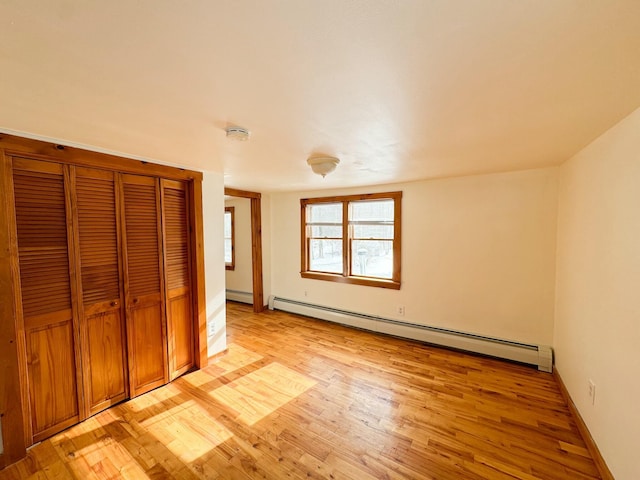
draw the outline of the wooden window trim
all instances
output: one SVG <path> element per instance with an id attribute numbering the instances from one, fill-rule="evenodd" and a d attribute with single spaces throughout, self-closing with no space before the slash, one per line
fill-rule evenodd
<path id="1" fill-rule="evenodd" d="M 301 277 L 311 279 L 399 290 L 401 286 L 401 207 L 402 191 L 391 192 L 323 197 L 301 199 Z M 393 271 L 391 279 L 373 278 L 350 274 L 351 264 L 349 221 L 349 203 L 357 201 L 381 200 L 390 199 L 394 201 Z M 339 274 L 313 271 L 309 270 L 310 246 L 307 235 L 306 206 L 322 203 L 341 203 L 343 208 L 342 226 L 343 230 L 343 273 Z"/>
<path id="2" fill-rule="evenodd" d="M 225 269 L 231 271 L 235 270 L 235 207 L 225 207 L 225 213 L 229 213 L 231 218 L 231 238 L 230 236 L 231 244 L 231 262 L 225 262 Z"/>

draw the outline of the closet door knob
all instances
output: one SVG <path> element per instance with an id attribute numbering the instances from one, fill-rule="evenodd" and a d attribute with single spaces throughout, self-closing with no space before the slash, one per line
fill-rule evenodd
<path id="1" fill-rule="evenodd" d="M 118 306 L 119 302 L 118 304 L 118 301 L 113 301 L 110 303 L 110 307 L 111 306 L 113 307 Z"/>
<path id="2" fill-rule="evenodd" d="M 136 304 L 140 301 L 139 300 L 138 298 L 134 298 L 133 301 L 134 304 Z"/>

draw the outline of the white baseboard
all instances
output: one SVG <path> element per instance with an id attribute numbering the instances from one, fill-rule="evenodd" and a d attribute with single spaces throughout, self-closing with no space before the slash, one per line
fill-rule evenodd
<path id="1" fill-rule="evenodd" d="M 307 316 L 367 330 L 420 341 L 432 344 L 514 361 L 537 366 L 539 370 L 551 373 L 553 369 L 553 352 L 551 346 L 528 344 L 436 327 L 406 322 L 337 309 L 319 305 L 271 296 L 269 300 L 269 308 Z"/>
<path id="2" fill-rule="evenodd" d="M 226 292 L 226 300 L 234 301 L 253 305 L 253 293 L 227 289 Z"/>

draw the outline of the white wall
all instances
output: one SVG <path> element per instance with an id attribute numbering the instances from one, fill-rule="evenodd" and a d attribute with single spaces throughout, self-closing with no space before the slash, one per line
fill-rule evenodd
<path id="1" fill-rule="evenodd" d="M 253 293 L 252 259 L 251 214 L 251 199 L 237 197 L 231 199 L 225 200 L 225 207 L 234 207 L 235 247 L 235 270 L 225 270 L 226 289 L 249 293 Z"/>
<path id="2" fill-rule="evenodd" d="M 207 331 L 208 355 L 211 356 L 226 349 L 226 317 L 225 296 L 223 216 L 224 212 L 224 181 L 223 174 L 206 172 L 203 175 L 203 215 L 206 299 Z"/>
<path id="3" fill-rule="evenodd" d="M 557 168 L 487 175 L 428 181 L 388 186 L 316 192 L 280 193 L 271 195 L 272 289 L 274 295 L 342 309 L 524 342 L 551 344 L 553 336 L 557 195 Z M 402 273 L 402 288 L 398 291 L 300 278 L 300 198 L 326 195 L 388 191 L 403 190 Z M 398 305 L 405 306 L 405 317 L 397 314 Z"/>
<path id="4" fill-rule="evenodd" d="M 640 444 L 640 306 L 640 108 L 572 158 L 561 168 L 559 203 L 555 345 L 557 368 L 611 471 L 618 480 L 640 479 L 640 463 L 637 457 Z M 596 386 L 595 405 L 588 396 L 588 379 L 592 379 Z"/>

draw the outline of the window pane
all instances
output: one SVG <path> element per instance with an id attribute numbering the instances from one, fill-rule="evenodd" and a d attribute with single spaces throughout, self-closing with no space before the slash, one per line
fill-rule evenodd
<path id="1" fill-rule="evenodd" d="M 311 226 L 311 237 L 316 238 L 342 238 L 342 226 Z"/>
<path id="2" fill-rule="evenodd" d="M 384 200 L 356 201 L 350 203 L 350 221 L 389 221 L 393 222 L 394 218 L 394 201 L 391 199 L 386 199 Z"/>
<path id="3" fill-rule="evenodd" d="M 333 273 L 343 273 L 342 240 L 328 240 L 312 239 L 310 242 L 310 256 L 309 269 L 313 271 Z"/>
<path id="4" fill-rule="evenodd" d="M 400 236 L 401 224 L 400 220 L 402 191 L 395 192 L 363 194 L 304 199 L 300 200 L 303 221 L 302 230 L 302 277 L 362 285 L 399 289 L 401 280 L 399 271 L 393 269 L 401 260 L 400 243 L 394 240 Z M 320 275 L 324 273 L 336 275 Z"/>
<path id="5" fill-rule="evenodd" d="M 372 225 L 353 225 L 353 238 L 376 239 L 388 239 L 393 240 L 394 229 L 393 225 Z"/>
<path id="6" fill-rule="evenodd" d="M 224 215 L 224 238 L 231 238 L 232 232 L 231 226 L 232 222 L 231 216 L 231 212 L 225 212 Z"/>
<path id="7" fill-rule="evenodd" d="M 232 261 L 232 242 L 230 238 L 229 239 L 225 238 L 224 241 L 224 253 L 225 263 L 231 263 Z"/>
<path id="8" fill-rule="evenodd" d="M 312 204 L 307 206 L 307 223 L 342 223 L 342 203 L 320 203 L 318 204 Z"/>
<path id="9" fill-rule="evenodd" d="M 373 277 L 391 279 L 393 274 L 393 241 L 367 240 L 354 240 L 352 243 L 352 275 Z"/>

